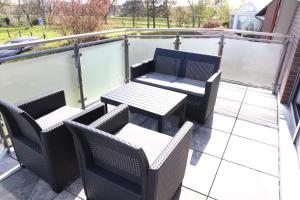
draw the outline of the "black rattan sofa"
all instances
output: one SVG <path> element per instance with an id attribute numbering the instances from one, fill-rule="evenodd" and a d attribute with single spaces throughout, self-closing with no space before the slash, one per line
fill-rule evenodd
<path id="1" fill-rule="evenodd" d="M 79 161 L 84 190 L 88 199 L 92 200 L 101 199 L 134 200 L 166 200 L 171 199 L 181 184 L 184 176 L 191 137 L 193 124 L 187 121 L 173 137 L 140 127 L 134 124 L 128 123 L 128 107 L 125 105 L 120 105 L 114 110 L 88 126 L 72 121 L 64 121 L 73 134 L 77 156 Z"/>
<path id="2" fill-rule="evenodd" d="M 105 109 L 103 104 L 91 108 L 84 111 L 80 109 L 66 106 L 65 96 L 63 91 L 56 91 L 38 97 L 16 105 L 0 100 L 0 111 L 4 118 L 5 123 L 9 131 L 9 135 L 16 154 L 17 158 L 21 165 L 29 169 L 48 183 L 55 192 L 59 192 L 79 177 L 79 169 L 74 146 L 72 135 L 68 129 L 62 122 L 66 119 L 71 119 L 81 123 L 88 124 L 99 118 L 99 114 L 104 115 Z"/>
<path id="3" fill-rule="evenodd" d="M 214 108 L 221 75 L 221 71 L 219 69 L 221 57 L 186 52 L 164 49 L 157 48 L 155 52 L 154 59 L 150 60 L 131 66 L 131 81 L 142 83 L 167 89 L 187 94 L 188 96 L 186 110 L 186 116 L 191 119 L 204 124 L 205 119 L 210 115 Z"/>

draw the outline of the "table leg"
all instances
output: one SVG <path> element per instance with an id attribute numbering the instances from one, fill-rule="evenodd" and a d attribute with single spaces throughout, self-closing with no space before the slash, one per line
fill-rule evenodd
<path id="1" fill-rule="evenodd" d="M 165 119 L 161 118 L 159 119 L 158 120 L 158 132 L 162 132 L 161 133 L 163 132 L 164 124 L 164 120 Z"/>
<path id="2" fill-rule="evenodd" d="M 184 103 L 181 107 L 179 113 L 179 119 L 178 128 L 179 128 L 184 124 L 186 119 L 185 118 L 186 108 L 186 104 Z"/>
<path id="3" fill-rule="evenodd" d="M 107 103 L 103 103 L 105 104 L 105 113 L 108 113 L 108 108 L 107 105 L 108 107 Z"/>

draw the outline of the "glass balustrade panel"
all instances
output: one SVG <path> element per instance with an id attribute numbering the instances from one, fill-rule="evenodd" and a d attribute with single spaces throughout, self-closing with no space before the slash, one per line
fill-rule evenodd
<path id="1" fill-rule="evenodd" d="M 85 99 L 87 97 L 86 104 L 89 104 L 99 100 L 101 95 L 119 86 L 124 83 L 125 77 L 125 59 L 124 42 L 123 40 L 87 47 L 81 48 L 80 51 L 82 53 L 81 60 L 81 64 L 83 84 L 84 93 Z"/>
<path id="2" fill-rule="evenodd" d="M 63 52 L 29 59 L 1 64 L 0 67 L 0 98 L 13 103 L 19 102 L 32 97 L 51 91 L 58 89 L 64 90 L 66 98 L 67 104 L 76 107 L 80 107 L 79 99 L 79 91 L 78 86 L 77 73 L 73 56 L 73 51 Z"/>

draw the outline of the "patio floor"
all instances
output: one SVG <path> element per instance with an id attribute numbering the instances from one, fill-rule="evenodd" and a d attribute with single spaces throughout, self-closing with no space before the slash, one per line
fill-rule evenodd
<path id="1" fill-rule="evenodd" d="M 278 131 L 277 102 L 276 97 L 271 94 L 271 91 L 226 83 L 222 82 L 220 86 L 214 113 L 204 125 L 195 124 L 193 132 L 193 138 L 191 143 L 186 172 L 182 187 L 174 199 L 187 200 L 254 200 L 279 200 L 278 155 Z M 0 199 L 51 199 L 58 200 L 85 199 L 85 197 L 80 178 L 64 191 L 59 194 L 54 193 L 47 184 L 25 168 L 18 170 L 14 170 L 18 167 L 18 163 L 13 155 L 7 155 L 0 162 Z M 154 120 L 136 114 L 131 116 L 132 122 L 148 128 L 155 129 L 157 125 Z M 173 135 L 176 131 L 176 118 L 170 120 L 166 124 L 165 130 L 166 134 Z M 13 171 L 11 175 L 6 175 Z"/>

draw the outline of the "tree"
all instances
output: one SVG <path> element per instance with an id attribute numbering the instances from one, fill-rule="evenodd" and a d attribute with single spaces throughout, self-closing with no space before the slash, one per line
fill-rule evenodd
<path id="1" fill-rule="evenodd" d="M 7 10 L 11 11 L 10 10 L 9 7 L 11 7 L 10 4 L 9 0 L 0 0 L 0 13 L 3 14 L 8 15 Z"/>
<path id="2" fill-rule="evenodd" d="M 38 7 L 39 14 L 43 19 L 45 25 L 46 27 L 46 16 L 48 12 L 49 14 L 50 8 L 50 0 L 36 0 L 37 4 L 37 9 Z"/>
<path id="3" fill-rule="evenodd" d="M 145 0 L 144 2 L 146 6 L 146 10 L 147 20 L 147 28 L 150 28 L 150 0 Z"/>
<path id="4" fill-rule="evenodd" d="M 197 26 L 200 27 L 205 17 L 205 14 L 204 14 L 206 7 L 205 2 L 204 4 L 203 0 L 199 0 L 197 4 L 196 12 L 197 12 L 196 16 L 197 22 Z"/>
<path id="5" fill-rule="evenodd" d="M 113 9 L 115 9 L 112 7 L 116 6 L 117 2 L 118 4 L 117 0 L 112 0 L 108 8 L 108 10 L 104 16 L 104 23 L 107 24 L 108 24 L 108 18 L 109 12 Z"/>
<path id="6" fill-rule="evenodd" d="M 156 2 L 158 1 L 154 0 L 149 0 L 151 1 L 152 9 L 152 13 L 153 27 L 154 29 L 156 26 L 155 22 L 156 10 Z"/>
<path id="7" fill-rule="evenodd" d="M 136 17 L 139 17 L 143 15 L 144 7 L 143 2 L 140 0 L 127 0 L 123 5 L 123 16 L 128 16 L 132 17 L 133 25 L 134 28 L 135 26 L 135 21 Z"/>
<path id="8" fill-rule="evenodd" d="M 229 5 L 227 0 L 223 0 L 221 3 L 221 4 L 217 9 L 217 14 L 219 19 L 222 23 L 223 25 L 226 24 L 228 25 L 229 23 Z"/>
<path id="9" fill-rule="evenodd" d="M 63 0 L 54 0 L 52 8 L 51 19 L 51 23 L 59 26 L 65 36 L 68 32 L 72 32 L 74 34 L 78 34 L 88 32 L 92 32 L 101 27 L 101 25 L 105 23 L 105 17 L 107 15 L 111 1 L 109 0 L 71 0 L 67 1 Z"/>
<path id="10" fill-rule="evenodd" d="M 20 1 L 18 6 L 20 10 L 18 11 L 21 12 L 24 16 L 25 14 L 26 21 L 27 19 L 27 24 L 32 27 L 33 26 L 31 22 L 30 17 L 32 10 L 34 10 L 33 8 L 34 4 L 32 0 L 23 0 L 23 2 L 24 3 L 20 4 Z"/>
<path id="11" fill-rule="evenodd" d="M 166 17 L 167 25 L 168 28 L 170 28 L 170 17 L 171 13 L 170 10 L 173 5 L 175 5 L 176 2 L 173 0 L 163 0 L 164 13 L 164 17 Z"/>
<path id="12" fill-rule="evenodd" d="M 181 27 L 182 27 L 186 19 L 187 12 L 186 11 L 184 7 L 180 6 L 176 7 L 171 11 L 173 11 L 172 15 L 174 18 L 174 20 L 176 24 L 176 26 Z"/>
<path id="13" fill-rule="evenodd" d="M 153 28 L 156 28 L 156 23 L 157 9 L 158 5 L 162 4 L 161 3 L 161 0 L 150 0 L 152 14 Z"/>
<path id="14" fill-rule="evenodd" d="M 205 19 L 209 19 L 213 18 L 216 14 L 216 12 L 214 8 L 215 7 L 207 6 L 206 6 L 204 10 L 204 17 Z"/>
<path id="15" fill-rule="evenodd" d="M 195 26 L 197 11 L 197 0 L 187 0 L 188 3 L 190 8 L 190 12 L 192 23 L 192 27 L 196 27 Z"/>
<path id="16" fill-rule="evenodd" d="M 8 0 L 0 0 L 0 11 L 2 14 L 2 9 L 9 4 Z"/>

